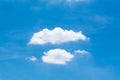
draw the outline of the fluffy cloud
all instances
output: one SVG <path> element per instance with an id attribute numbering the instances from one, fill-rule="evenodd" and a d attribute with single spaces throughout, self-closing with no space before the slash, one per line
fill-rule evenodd
<path id="1" fill-rule="evenodd" d="M 34 34 L 31 39 L 29 43 L 30 44 L 39 44 L 40 45 L 48 43 L 54 44 L 58 44 L 66 42 L 74 41 L 83 40 L 83 41 L 88 39 L 84 34 L 83 35 L 81 31 L 77 32 L 75 32 L 72 30 L 63 30 L 62 28 L 58 27 L 56 28 L 55 28 L 52 30 L 47 29 L 43 29 L 42 31 L 35 33 Z"/>
<path id="2" fill-rule="evenodd" d="M 70 61 L 74 58 L 74 54 L 73 56 L 70 52 L 65 51 L 67 50 L 61 49 L 51 49 L 53 50 L 49 50 L 49 51 L 44 53 L 44 56 L 42 56 L 42 61 L 46 63 L 57 64 L 65 64 Z"/>

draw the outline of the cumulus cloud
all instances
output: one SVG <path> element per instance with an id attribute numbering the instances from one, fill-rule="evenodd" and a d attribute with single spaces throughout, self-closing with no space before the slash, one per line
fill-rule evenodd
<path id="1" fill-rule="evenodd" d="M 62 28 L 58 27 L 57 27 L 52 30 L 47 29 L 43 29 L 42 31 L 34 33 L 34 34 L 30 40 L 29 44 L 37 44 L 42 45 L 48 43 L 54 44 L 58 44 L 66 42 L 74 41 L 83 40 L 84 41 L 88 39 L 84 34 L 83 35 L 81 31 L 77 32 L 75 32 L 72 30 L 63 30 Z"/>
<path id="2" fill-rule="evenodd" d="M 42 56 L 42 61 L 46 63 L 57 64 L 65 64 L 70 61 L 74 58 L 74 54 L 73 56 L 70 52 L 65 51 L 67 50 L 61 49 L 51 49 L 53 50 L 49 50 L 49 51 L 44 53 L 44 56 Z"/>

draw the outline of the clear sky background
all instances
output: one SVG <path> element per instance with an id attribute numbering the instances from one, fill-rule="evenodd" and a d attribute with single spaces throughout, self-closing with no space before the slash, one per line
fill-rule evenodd
<path id="1" fill-rule="evenodd" d="M 0 80 L 120 80 L 120 23 L 120 0 L 0 0 Z M 43 42 L 38 43 L 35 41 L 31 42 L 32 38 L 34 41 L 36 38 L 34 34 L 40 32 L 42 32 L 38 34 L 47 43 L 41 43 Z M 83 40 L 83 37 L 76 37 L 72 35 L 83 35 L 86 39 Z M 45 32 L 42 30 L 46 28 L 48 30 Z M 55 30 L 57 27 L 58 31 L 56 33 Z M 52 37 L 46 34 L 51 34 L 52 33 Z M 68 32 L 67 36 L 65 31 L 69 31 Z M 51 53 L 50 55 L 50 51 L 50 50 L 54 50 Z M 74 33 L 70 33 L 71 29 Z M 82 34 L 78 33 L 82 30 Z M 62 63 L 57 62 L 62 60 Z M 74 42 L 70 40 L 75 39 Z M 59 30 L 63 30 L 60 33 Z M 78 40 L 75 38 L 79 38 Z M 53 61 L 49 60 L 53 59 Z"/>

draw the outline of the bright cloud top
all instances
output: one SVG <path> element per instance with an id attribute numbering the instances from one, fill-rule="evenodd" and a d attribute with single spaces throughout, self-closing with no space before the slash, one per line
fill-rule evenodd
<path id="1" fill-rule="evenodd" d="M 66 42 L 74 41 L 83 40 L 84 41 L 88 39 L 84 34 L 83 35 L 81 31 L 77 32 L 75 32 L 72 30 L 63 30 L 62 28 L 58 27 L 57 27 L 52 30 L 47 29 L 43 29 L 42 31 L 35 33 L 34 34 L 31 39 L 29 43 L 30 44 L 37 44 L 41 45 L 49 43 L 54 44 L 58 44 Z"/>
<path id="2" fill-rule="evenodd" d="M 44 56 L 42 56 L 42 61 L 46 63 L 57 64 L 65 64 L 70 61 L 74 58 L 74 54 L 73 56 L 70 52 L 65 51 L 67 50 L 61 49 L 51 49 L 53 50 L 49 50 L 49 51 L 44 53 Z"/>

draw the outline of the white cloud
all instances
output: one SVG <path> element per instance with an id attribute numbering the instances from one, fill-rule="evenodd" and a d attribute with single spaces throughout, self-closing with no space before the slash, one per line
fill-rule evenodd
<path id="1" fill-rule="evenodd" d="M 83 35 L 81 31 L 77 32 L 75 32 L 72 30 L 63 30 L 62 28 L 58 27 L 57 27 L 52 30 L 47 29 L 43 29 L 42 31 L 35 33 L 34 34 L 31 39 L 29 43 L 30 44 L 37 44 L 42 45 L 48 43 L 54 44 L 58 44 L 66 42 L 74 41 L 83 40 L 83 41 L 88 39 L 84 34 Z"/>
<path id="2" fill-rule="evenodd" d="M 89 52 L 85 50 L 76 50 L 73 52 L 77 53 L 82 54 L 88 54 Z"/>
<path id="3" fill-rule="evenodd" d="M 32 57 L 27 57 L 26 60 L 35 61 L 38 59 L 34 56 L 30 56 Z"/>
<path id="4" fill-rule="evenodd" d="M 44 56 L 42 56 L 42 61 L 46 63 L 57 64 L 65 64 L 70 61 L 74 58 L 74 54 L 73 56 L 70 52 L 65 51 L 67 50 L 61 49 L 51 49 L 53 50 L 49 50 L 49 51 L 44 53 Z"/>

